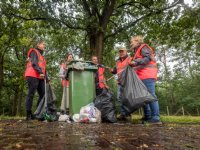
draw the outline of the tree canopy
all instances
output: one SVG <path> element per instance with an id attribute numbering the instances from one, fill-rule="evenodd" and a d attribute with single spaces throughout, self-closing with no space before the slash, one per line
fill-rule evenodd
<path id="1" fill-rule="evenodd" d="M 64 58 L 67 52 L 71 52 L 75 55 L 88 61 L 93 54 L 97 55 L 102 63 L 111 67 L 115 65 L 116 51 L 116 44 L 122 43 L 129 47 L 130 40 L 133 35 L 143 35 L 147 43 L 154 48 L 159 65 L 159 80 L 157 84 L 157 92 L 161 105 L 161 112 L 165 112 L 166 106 L 169 106 L 172 113 L 175 113 L 180 106 L 185 106 L 191 114 L 197 114 L 197 110 L 200 109 L 200 100 L 199 96 L 200 82 L 199 70 L 200 62 L 199 56 L 200 42 L 200 2 L 193 0 L 190 5 L 185 4 L 184 0 L 176 0 L 172 1 L 164 0 L 157 1 L 149 0 L 79 0 L 61 0 L 57 1 L 51 0 L 47 1 L 43 0 L 32 0 L 28 1 L 14 0 L 1 0 L 0 5 L 0 101 L 0 114 L 3 113 L 11 115 L 23 114 L 24 110 L 24 102 L 27 90 L 23 75 L 25 70 L 28 49 L 32 46 L 32 41 L 36 38 L 43 38 L 47 43 L 47 49 L 48 53 L 45 56 L 47 60 L 48 70 L 54 87 L 59 87 L 55 89 L 59 104 L 61 97 L 62 91 L 58 76 L 59 64 Z M 114 82 L 109 82 L 110 86 L 114 88 Z"/>

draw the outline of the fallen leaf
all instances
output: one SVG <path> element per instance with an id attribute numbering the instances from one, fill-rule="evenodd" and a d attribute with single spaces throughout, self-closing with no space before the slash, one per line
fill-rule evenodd
<path id="1" fill-rule="evenodd" d="M 147 144 L 143 144 L 143 147 L 148 148 L 148 145 Z"/>
<path id="2" fill-rule="evenodd" d="M 16 148 L 21 148 L 22 146 L 21 145 L 17 143 L 16 146 Z"/>
<path id="3" fill-rule="evenodd" d="M 145 147 L 143 148 L 148 148 L 148 145 L 146 144 L 144 144 L 139 147 L 142 148 Z"/>
<path id="4" fill-rule="evenodd" d="M 159 145 L 157 144 L 153 144 L 154 147 L 159 147 Z"/>

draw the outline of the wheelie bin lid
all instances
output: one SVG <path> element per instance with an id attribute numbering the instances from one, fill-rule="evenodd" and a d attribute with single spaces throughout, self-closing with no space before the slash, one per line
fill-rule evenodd
<path id="1" fill-rule="evenodd" d="M 98 69 L 98 67 L 93 63 L 91 62 L 93 61 L 86 61 L 78 60 L 74 60 L 70 62 L 68 66 L 68 70 L 69 69 L 68 71 L 77 70 L 81 70 L 94 71 L 96 72 Z"/>

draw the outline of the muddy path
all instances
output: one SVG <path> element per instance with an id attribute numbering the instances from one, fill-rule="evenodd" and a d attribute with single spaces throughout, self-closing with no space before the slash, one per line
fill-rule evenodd
<path id="1" fill-rule="evenodd" d="M 109 149 L 122 150 L 120 149 L 129 150 L 144 150 L 160 150 L 164 149 L 169 150 L 183 150 L 187 149 L 196 150 L 200 150 L 200 124 L 191 125 L 175 124 L 151 125 L 147 125 L 127 123 L 107 124 L 108 123 L 96 124 L 81 124 L 75 123 L 71 124 L 58 122 L 51 122 L 49 123 L 36 121 L 12 120 L 0 120 L 0 149 L 25 149 L 29 150 L 32 149 L 63 150 L 67 149 L 76 150 L 98 150 Z"/>

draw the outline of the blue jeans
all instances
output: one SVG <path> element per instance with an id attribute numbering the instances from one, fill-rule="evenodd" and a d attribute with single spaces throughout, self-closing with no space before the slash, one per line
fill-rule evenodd
<path id="1" fill-rule="evenodd" d="M 153 101 L 155 102 L 149 102 L 151 103 L 147 104 L 143 107 L 144 111 L 144 117 L 147 119 L 153 119 L 160 120 L 160 116 L 159 107 L 158 101 Z M 142 80 L 142 81 L 147 88 L 150 94 L 156 98 L 157 98 L 155 92 L 155 80 L 153 79 L 144 79 L 146 80 Z"/>
<path id="2" fill-rule="evenodd" d="M 124 116 L 126 116 L 126 114 L 123 108 L 122 102 L 121 101 L 121 97 L 122 89 L 121 85 L 118 84 L 117 97 L 117 99 L 120 104 L 120 114 Z"/>

